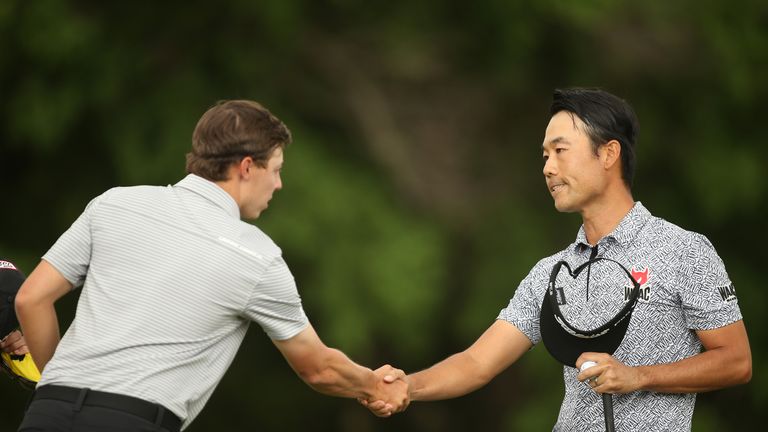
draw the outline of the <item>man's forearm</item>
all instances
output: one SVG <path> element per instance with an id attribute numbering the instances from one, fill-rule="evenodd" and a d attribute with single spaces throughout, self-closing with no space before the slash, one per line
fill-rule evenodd
<path id="1" fill-rule="evenodd" d="M 471 392 L 483 386 L 517 360 L 531 348 L 531 341 L 517 327 L 503 320 L 496 320 L 478 339 L 474 344 L 464 351 L 456 354 L 428 369 L 409 376 L 410 384 L 411 400 L 442 400 L 461 396 Z"/>
<path id="2" fill-rule="evenodd" d="M 476 390 L 489 382 L 494 376 L 489 374 L 478 373 L 482 368 L 468 353 L 462 352 L 453 355 L 439 363 L 425 370 L 409 375 L 410 389 L 410 396 L 413 401 L 424 401 L 448 399 L 462 396 Z"/>
<path id="3" fill-rule="evenodd" d="M 340 351 L 332 348 L 327 348 L 317 363 L 320 367 L 316 370 L 301 373 L 302 378 L 315 390 L 324 394 L 335 396 L 367 399 L 371 398 L 378 381 L 372 370 L 356 364 Z"/>
<path id="4" fill-rule="evenodd" d="M 700 330 L 696 332 L 705 351 L 680 361 L 670 363 L 644 366 L 628 366 L 618 361 L 609 354 L 588 352 L 582 354 L 575 364 L 580 367 L 587 360 L 598 364 L 579 373 L 578 379 L 584 381 L 597 378 L 590 383 L 597 392 L 622 394 L 637 391 L 651 391 L 667 393 L 692 393 L 708 391 L 745 383 L 751 379 L 752 370 L 751 353 L 745 328 L 741 320 L 720 328 L 709 330 Z"/>
<path id="5" fill-rule="evenodd" d="M 391 405 L 391 409 L 398 410 L 407 405 L 407 390 L 405 382 L 387 383 L 384 379 L 386 374 L 398 379 L 405 378 L 404 372 L 386 365 L 374 371 L 353 362 L 341 351 L 325 346 L 319 338 L 310 324 L 305 329 L 287 340 L 272 340 L 297 374 L 316 391 L 334 396 L 355 398 L 368 401 L 383 401 Z"/>
<path id="6" fill-rule="evenodd" d="M 674 363 L 638 367 L 642 379 L 641 390 L 669 393 L 692 393 L 710 391 L 722 388 L 745 383 L 751 378 L 751 361 L 750 357 L 720 349 L 713 349 Z"/>
<path id="7" fill-rule="evenodd" d="M 59 342 L 60 336 L 57 315 L 53 304 L 42 303 L 31 305 L 17 304 L 16 308 L 19 321 L 25 337 L 28 349 L 34 360 L 35 364 L 41 372 L 52 357 Z"/>
<path id="8" fill-rule="evenodd" d="M 15 309 L 30 352 L 38 369 L 42 372 L 47 363 L 51 359 L 60 339 L 58 321 L 54 305 L 57 300 L 72 289 L 72 284 L 47 261 L 42 260 L 22 285 L 15 299 Z"/>
<path id="9" fill-rule="evenodd" d="M 697 335 L 705 348 L 703 352 L 689 358 L 673 363 L 639 367 L 640 383 L 641 389 L 660 392 L 680 393 L 703 392 L 745 383 L 751 379 L 752 369 L 751 352 L 748 339 L 743 321 L 739 321 L 717 329 L 697 331 Z"/>

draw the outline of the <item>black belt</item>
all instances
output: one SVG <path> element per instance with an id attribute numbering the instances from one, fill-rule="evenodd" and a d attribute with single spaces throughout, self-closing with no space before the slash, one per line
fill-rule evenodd
<path id="1" fill-rule="evenodd" d="M 171 432 L 176 432 L 180 430 L 181 420 L 172 412 L 160 405 L 149 402 L 145 400 L 129 396 L 106 392 L 53 385 L 45 385 L 37 388 L 32 400 L 50 399 L 68 402 L 75 404 L 75 410 L 79 410 L 81 406 L 89 406 L 113 409 L 134 415 L 164 428 Z"/>

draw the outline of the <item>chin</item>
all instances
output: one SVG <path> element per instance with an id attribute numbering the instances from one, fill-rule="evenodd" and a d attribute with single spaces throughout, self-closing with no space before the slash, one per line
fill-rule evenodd
<path id="1" fill-rule="evenodd" d="M 554 205 L 557 211 L 558 211 L 562 213 L 571 213 L 579 211 L 570 203 L 564 202 L 559 202 L 555 199 Z"/>
<path id="2" fill-rule="evenodd" d="M 260 217 L 262 210 L 257 210 L 259 211 L 253 211 L 245 212 L 241 213 L 241 219 L 252 220 L 254 220 Z"/>

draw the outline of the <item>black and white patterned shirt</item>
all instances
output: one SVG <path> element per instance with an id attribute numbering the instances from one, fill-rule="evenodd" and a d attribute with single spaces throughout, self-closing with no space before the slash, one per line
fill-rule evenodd
<path id="1" fill-rule="evenodd" d="M 734 288 L 722 262 L 711 243 L 702 235 L 688 231 L 653 215 L 638 201 L 613 232 L 601 239 L 597 245 L 597 256 L 609 258 L 622 264 L 641 285 L 640 298 L 634 310 L 626 336 L 613 357 L 630 366 L 636 366 L 675 362 L 700 353 L 703 346 L 694 331 L 719 328 L 740 320 L 741 316 Z M 558 291 L 562 288 L 561 310 L 568 321 L 582 329 L 594 329 L 611 319 L 622 305 L 631 282 L 618 266 L 605 264 L 590 268 L 588 292 L 586 270 L 575 280 L 562 273 L 557 280 Z M 690 430 L 696 395 L 638 391 L 613 397 L 616 431 L 675 431 Z M 539 261 L 520 284 L 509 304 L 497 317 L 516 326 L 535 344 L 540 341 L 539 318 L 541 305 L 553 265 L 562 259 L 574 267 L 587 261 L 594 250 L 587 242 L 582 225 L 574 243 L 559 253 Z M 554 431 L 604 431 L 601 396 L 576 379 L 578 372 L 575 368 L 564 366 L 565 395 Z"/>

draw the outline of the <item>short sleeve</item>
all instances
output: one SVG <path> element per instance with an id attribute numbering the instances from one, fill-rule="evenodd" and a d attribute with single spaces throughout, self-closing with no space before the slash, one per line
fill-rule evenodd
<path id="1" fill-rule="evenodd" d="M 282 257 L 278 257 L 266 268 L 263 278 L 254 288 L 244 311 L 245 317 L 259 324 L 272 340 L 284 340 L 293 337 L 305 328 L 309 322 L 303 309 L 300 297 L 293 277 Z"/>
<path id="2" fill-rule="evenodd" d="M 92 248 L 92 216 L 104 194 L 90 201 L 83 212 L 75 221 L 68 230 L 64 232 L 42 258 L 49 263 L 66 279 L 76 288 L 83 284 L 90 264 Z"/>
<path id="3" fill-rule="evenodd" d="M 688 328 L 695 330 L 706 330 L 719 328 L 737 321 L 742 318 L 737 299 L 735 288 L 726 271 L 723 263 L 712 245 L 707 238 L 695 233 L 690 245 L 683 256 L 679 276 L 680 296 Z"/>
<path id="4" fill-rule="evenodd" d="M 516 327 L 535 345 L 541 340 L 539 321 L 542 300 L 546 289 L 547 277 L 548 272 L 545 263 L 544 259 L 537 264 L 521 282 L 515 292 L 507 307 L 501 310 L 497 319 L 506 321 L 512 324 Z"/>

